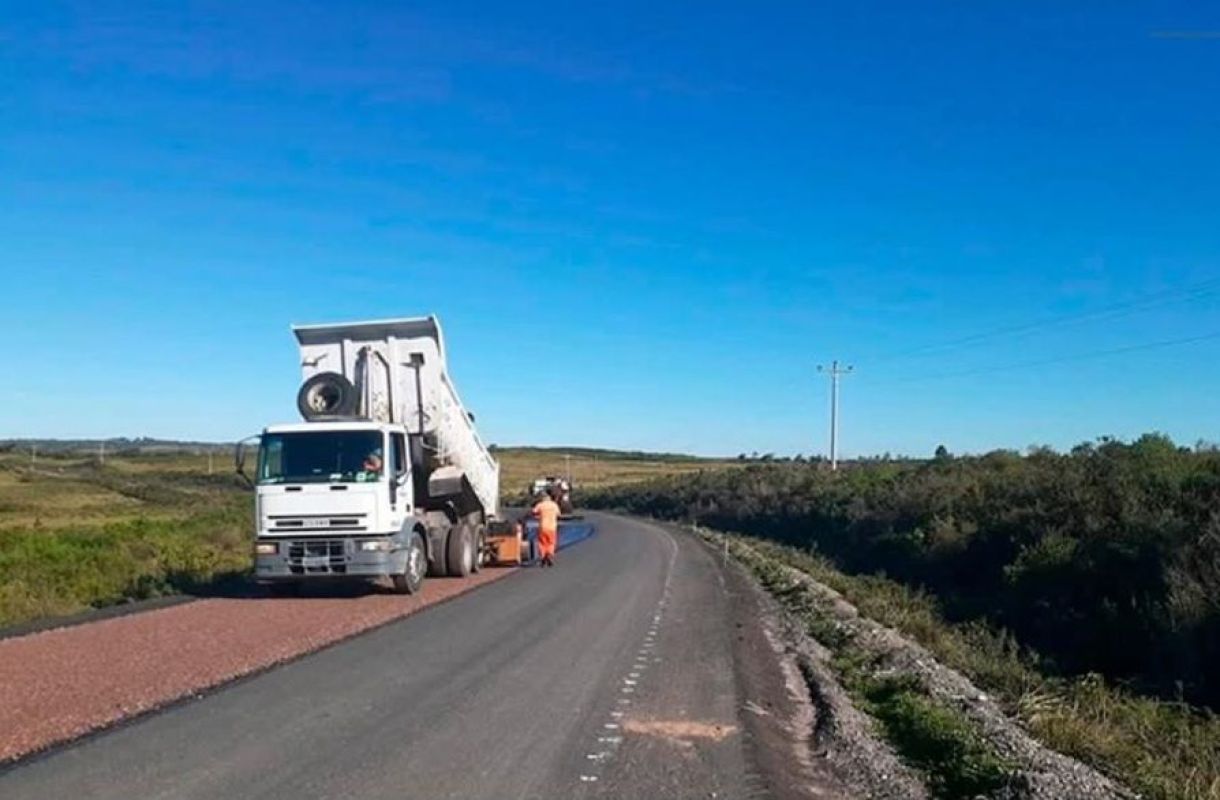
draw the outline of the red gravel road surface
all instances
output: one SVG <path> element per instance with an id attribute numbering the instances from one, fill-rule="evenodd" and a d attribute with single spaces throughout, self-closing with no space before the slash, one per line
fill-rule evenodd
<path id="1" fill-rule="evenodd" d="M 0 640 L 0 763 L 11 761 L 326 646 L 407 615 L 515 572 L 497 567 L 463 579 L 429 579 L 416 595 L 370 594 L 356 597 L 207 599 L 143 613 Z"/>

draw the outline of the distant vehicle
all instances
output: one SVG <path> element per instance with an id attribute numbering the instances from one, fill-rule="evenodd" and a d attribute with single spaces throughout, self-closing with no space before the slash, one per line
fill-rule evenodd
<path id="1" fill-rule="evenodd" d="M 535 479 L 531 484 L 528 492 L 531 499 L 543 494 L 550 496 L 558 503 L 562 514 L 571 515 L 574 510 L 571 494 L 571 483 L 564 478 L 556 476 L 548 476 Z"/>
<path id="2" fill-rule="evenodd" d="M 499 465 L 475 432 L 474 417 L 466 411 L 447 372 L 445 347 L 438 319 L 422 318 L 295 327 L 304 379 L 296 400 L 304 422 L 268 426 L 260 437 L 255 485 L 256 505 L 255 578 L 278 592 L 292 592 L 304 583 L 346 578 L 388 578 L 399 593 L 416 593 L 426 574 L 464 576 L 480 570 L 490 527 L 500 534 L 513 528 L 499 519 Z M 244 447 L 238 446 L 238 469 L 244 474 Z"/>

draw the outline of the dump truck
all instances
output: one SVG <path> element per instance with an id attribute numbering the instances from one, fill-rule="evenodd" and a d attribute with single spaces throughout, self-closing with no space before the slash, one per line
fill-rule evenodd
<path id="1" fill-rule="evenodd" d="M 303 381 L 296 396 L 302 422 L 266 426 L 258 440 L 257 467 L 251 480 L 256 494 L 255 579 L 278 593 L 291 593 L 305 583 L 347 578 L 388 579 L 398 593 L 416 593 L 427 575 L 467 576 L 483 566 L 489 531 L 512 531 L 499 517 L 499 465 L 477 434 L 473 416 L 464 408 L 446 366 L 446 350 L 439 320 L 433 317 L 291 327 L 298 342 Z M 237 470 L 245 477 L 246 443 L 237 448 Z"/>

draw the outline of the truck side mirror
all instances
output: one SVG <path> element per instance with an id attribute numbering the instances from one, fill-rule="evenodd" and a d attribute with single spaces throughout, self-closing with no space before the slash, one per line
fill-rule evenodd
<path id="1" fill-rule="evenodd" d="M 241 478 L 248 488 L 253 489 L 255 484 L 251 478 L 245 473 L 245 459 L 247 446 L 252 443 L 256 443 L 262 438 L 258 435 L 249 437 L 238 442 L 235 447 L 235 472 Z"/>

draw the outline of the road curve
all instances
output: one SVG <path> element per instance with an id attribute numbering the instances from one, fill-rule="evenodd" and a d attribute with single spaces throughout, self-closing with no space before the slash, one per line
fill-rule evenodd
<path id="1" fill-rule="evenodd" d="M 744 702 L 735 668 L 732 600 L 716 558 L 692 538 L 640 521 L 596 515 L 597 535 L 561 553 L 555 569 L 528 569 L 336 646 L 0 772 L 0 796 L 7 798 L 341 798 L 745 797 L 761 790 L 740 718 Z"/>

